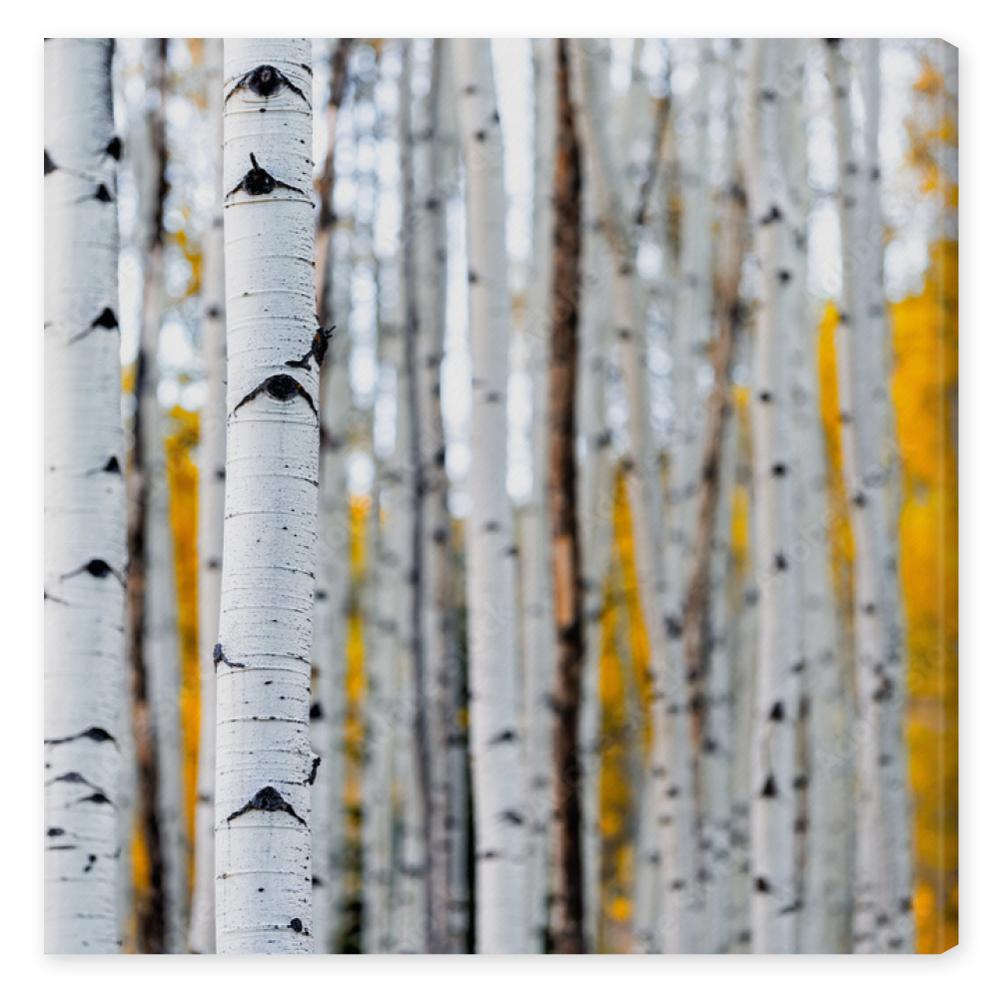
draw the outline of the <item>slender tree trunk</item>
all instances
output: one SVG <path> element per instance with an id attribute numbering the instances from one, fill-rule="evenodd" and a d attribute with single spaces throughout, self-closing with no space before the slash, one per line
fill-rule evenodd
<path id="1" fill-rule="evenodd" d="M 121 933 L 117 918 L 120 846 L 116 812 L 122 724 L 124 583 L 126 558 L 117 287 L 118 241 L 116 179 L 121 143 L 114 135 L 111 74 L 113 43 L 111 39 L 51 39 L 45 50 L 45 717 L 45 950 L 50 953 L 106 953 L 121 950 Z"/>
<path id="2" fill-rule="evenodd" d="M 448 928 L 452 902 L 448 878 L 449 861 L 458 832 L 449 821 L 450 790 L 447 767 L 447 741 L 452 702 L 459 677 L 454 645 L 455 615 L 452 599 L 450 560 L 451 520 L 448 505 L 448 479 L 445 465 L 446 445 L 441 407 L 441 369 L 444 352 L 448 252 L 445 178 L 449 151 L 446 142 L 444 60 L 444 40 L 436 40 L 429 44 L 429 87 L 419 106 L 414 142 L 413 265 L 417 322 L 414 347 L 414 390 L 418 402 L 416 417 L 419 421 L 419 491 L 423 506 L 420 543 L 423 586 L 420 630 L 423 650 L 429 795 L 427 801 L 429 948 L 434 953 L 461 950 L 461 944 L 453 940 Z"/>
<path id="3" fill-rule="evenodd" d="M 693 883 L 695 859 L 692 760 L 681 655 L 670 647 L 664 598 L 668 591 L 662 553 L 663 510 L 658 462 L 650 441 L 645 333 L 635 266 L 635 249 L 626 224 L 621 187 L 614 169 L 605 102 L 606 46 L 576 42 L 571 45 L 575 78 L 579 82 L 580 117 L 605 227 L 614 255 L 615 319 L 628 400 L 629 486 L 635 538 L 641 603 L 647 620 L 654 691 L 651 777 L 654 783 L 653 811 L 658 839 L 657 860 L 665 874 L 667 897 L 662 929 L 667 950 L 682 952 L 691 950 L 696 893 Z M 645 943 L 657 949 L 659 940 Z"/>
<path id="4" fill-rule="evenodd" d="M 137 899 L 137 948 L 148 954 L 178 950 L 184 875 L 181 856 L 179 722 L 177 712 L 179 669 L 176 630 L 176 595 L 161 413 L 157 395 L 159 381 L 157 355 L 165 301 L 164 276 L 164 208 L 167 191 L 165 97 L 166 39 L 147 39 L 144 44 L 147 79 L 147 112 L 135 122 L 136 148 L 132 157 L 139 193 L 138 243 L 144 252 L 143 317 L 135 368 L 131 458 L 128 471 L 129 513 L 129 560 L 128 581 L 129 633 L 137 774 L 137 822 L 148 858 L 149 886 Z"/>
<path id="5" fill-rule="evenodd" d="M 787 363 L 787 309 L 784 299 L 794 266 L 787 191 L 782 162 L 778 126 L 782 98 L 778 84 L 780 42 L 751 42 L 747 168 L 760 289 L 754 336 L 752 422 L 753 434 L 755 569 L 760 596 L 757 675 L 751 753 L 751 820 L 753 949 L 757 952 L 784 953 L 795 951 L 796 935 L 795 813 L 796 729 L 800 666 L 792 635 L 792 590 L 790 582 L 791 482 L 788 425 L 791 399 Z"/>
<path id="6" fill-rule="evenodd" d="M 316 294 L 318 326 L 330 338 L 320 377 L 320 482 L 318 508 L 320 542 L 312 655 L 313 689 L 310 731 L 312 750 L 324 760 L 312 789 L 313 882 L 314 930 L 318 951 L 338 952 L 343 904 L 344 799 L 347 618 L 350 586 L 350 517 L 347 472 L 348 425 L 351 405 L 349 372 L 351 267 L 349 227 L 340 228 L 334 206 L 336 178 L 334 163 L 340 110 L 347 88 L 350 39 L 339 39 L 330 54 L 331 76 L 326 104 L 327 145 L 317 189 L 318 197 Z"/>
<path id="7" fill-rule="evenodd" d="M 227 402 L 226 518 L 219 641 L 217 648 L 216 879 L 217 947 L 221 953 L 312 952 L 310 795 L 316 764 L 309 747 L 309 671 L 312 631 L 318 466 L 318 371 L 324 344 L 314 314 L 310 45 L 301 39 L 225 40 L 225 143 L 224 158 L 228 371 Z"/>
<path id="8" fill-rule="evenodd" d="M 882 434 L 874 401 L 878 380 L 884 377 L 883 365 L 871 363 L 872 316 L 866 315 L 864 263 L 855 256 L 871 237 L 867 233 L 850 105 L 850 65 L 838 39 L 827 44 L 828 67 L 834 102 L 834 121 L 837 139 L 843 282 L 838 347 L 838 380 L 842 449 L 854 547 L 854 620 L 857 715 L 856 780 L 858 786 L 853 935 L 855 952 L 904 951 L 910 943 L 910 888 L 901 884 L 909 844 L 900 813 L 906 810 L 902 747 L 901 714 L 896 701 L 902 698 L 899 656 L 893 657 L 892 631 L 899 599 L 890 595 L 898 584 L 889 544 L 885 492 L 886 470 L 879 453 Z M 874 238 L 882 239 L 880 222 Z"/>
<path id="9" fill-rule="evenodd" d="M 218 636 L 225 491 L 226 405 L 225 283 L 222 206 L 223 46 L 221 39 L 207 40 L 207 101 L 213 120 L 215 214 L 205 239 L 203 299 L 204 307 L 203 330 L 207 393 L 200 420 L 199 527 L 199 572 L 200 718 L 197 797 L 195 819 L 195 871 L 189 946 L 194 953 L 211 953 L 215 950 L 214 872 L 215 677 L 213 651 Z"/>
<path id="10" fill-rule="evenodd" d="M 502 143 L 489 41 L 457 40 L 452 43 L 460 139 L 465 167 L 469 271 L 468 286 L 472 370 L 471 461 L 469 480 L 471 511 L 467 526 L 471 733 L 476 837 L 476 919 L 477 951 L 488 953 L 519 953 L 527 950 L 524 834 L 526 799 L 521 729 L 519 724 L 514 634 L 515 618 L 515 555 L 509 499 L 496 471 L 507 467 L 506 408 L 509 340 L 511 325 L 505 238 L 505 198 Z"/>
<path id="11" fill-rule="evenodd" d="M 551 322 L 552 204 L 555 122 L 555 41 L 547 39 L 532 40 L 532 55 L 534 90 L 534 167 L 532 209 L 532 275 L 528 293 L 528 373 L 531 381 L 532 409 L 531 431 L 532 481 L 530 497 L 521 512 L 524 676 L 528 785 L 528 881 L 529 928 L 532 951 L 545 951 L 548 928 L 548 900 L 551 887 L 551 825 L 553 768 L 551 703 L 554 645 L 551 565 L 546 486 L 548 475 L 548 381 L 549 329 Z"/>
<path id="12" fill-rule="evenodd" d="M 577 508 L 576 441 L 576 399 L 581 237 L 581 182 L 580 155 L 570 91 L 568 42 L 559 39 L 556 46 L 556 151 L 553 190 L 554 237 L 552 279 L 552 325 L 549 370 L 549 506 L 552 546 L 552 576 L 557 643 L 553 692 L 554 736 L 553 836 L 554 840 L 552 909 L 550 919 L 551 946 L 558 953 L 579 953 L 584 951 L 578 732 L 583 645 L 581 566 Z"/>

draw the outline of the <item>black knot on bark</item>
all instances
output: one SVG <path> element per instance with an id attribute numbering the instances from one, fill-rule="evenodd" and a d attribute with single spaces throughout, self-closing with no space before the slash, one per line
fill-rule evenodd
<path id="1" fill-rule="evenodd" d="M 282 76 L 275 68 L 269 65 L 263 65 L 254 69 L 249 75 L 247 85 L 250 90 L 259 96 L 268 97 L 281 86 Z"/>
<path id="2" fill-rule="evenodd" d="M 260 167 L 254 154 L 250 153 L 252 168 L 244 176 L 242 183 L 243 189 L 249 194 L 253 196 L 271 193 L 275 187 L 275 180 L 267 171 Z"/>
<path id="3" fill-rule="evenodd" d="M 50 156 L 46 149 L 44 152 L 44 175 L 46 176 L 58 169 L 57 166 Z"/>
<path id="4" fill-rule="evenodd" d="M 768 717 L 770 721 L 777 722 L 783 721 L 785 717 L 783 702 L 779 700 L 774 703 L 771 709 Z"/>
<path id="5" fill-rule="evenodd" d="M 773 476 L 777 478 L 781 478 L 785 476 L 787 471 L 787 466 L 783 463 L 776 463 L 772 465 L 771 471 Z"/>
<path id="6" fill-rule="evenodd" d="M 776 798 L 778 793 L 777 786 L 773 774 L 769 774 L 761 790 L 760 795 L 761 798 Z"/>
<path id="7" fill-rule="evenodd" d="M 284 402 L 290 400 L 300 392 L 300 387 L 297 381 L 290 376 L 282 374 L 270 377 L 265 384 L 265 392 L 273 399 Z"/>
<path id="8" fill-rule="evenodd" d="M 86 572 L 90 575 L 97 578 L 104 578 L 111 574 L 112 570 L 109 564 L 104 559 L 92 559 L 84 567 Z"/>
<path id="9" fill-rule="evenodd" d="M 113 329 L 118 327 L 118 322 L 114 311 L 109 307 L 105 307 L 96 319 L 92 323 L 93 328 Z"/>
<path id="10" fill-rule="evenodd" d="M 768 225 L 779 221 L 784 217 L 780 209 L 777 205 L 772 205 L 768 211 L 760 220 L 760 225 Z"/>
<path id="11" fill-rule="evenodd" d="M 105 149 L 106 154 L 116 161 L 120 161 L 123 150 L 123 144 L 120 137 L 114 136 L 109 142 Z"/>
<path id="12" fill-rule="evenodd" d="M 774 560 L 774 566 L 776 571 L 783 571 L 787 569 L 787 558 L 781 553 L 776 553 Z"/>
<path id="13" fill-rule="evenodd" d="M 754 883 L 755 891 L 759 893 L 765 894 L 770 892 L 770 885 L 767 879 L 763 877 L 756 877 Z"/>

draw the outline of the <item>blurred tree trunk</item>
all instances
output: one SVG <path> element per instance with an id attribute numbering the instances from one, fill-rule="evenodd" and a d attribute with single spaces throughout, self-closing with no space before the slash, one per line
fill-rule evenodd
<path id="1" fill-rule="evenodd" d="M 580 953 L 584 950 L 578 733 L 583 645 L 581 574 L 577 503 L 576 446 L 576 400 L 581 239 L 581 180 L 580 155 L 570 91 L 568 42 L 560 39 L 556 45 L 556 147 L 553 193 L 552 327 L 549 366 L 549 478 L 548 483 L 553 591 L 557 645 L 552 701 L 554 718 L 553 883 L 550 933 L 553 950 L 558 953 Z"/>
<path id="2" fill-rule="evenodd" d="M 534 154 L 532 212 L 532 270 L 528 292 L 527 369 L 531 384 L 532 414 L 531 435 L 532 480 L 531 493 L 521 512 L 523 620 L 523 666 L 528 777 L 528 893 L 530 946 L 533 951 L 545 952 L 548 929 L 548 901 L 551 888 L 551 824 L 553 771 L 551 702 L 554 650 L 551 562 L 546 485 L 548 478 L 548 380 L 549 332 L 552 320 L 552 189 L 555 140 L 555 42 L 549 38 L 532 40 Z"/>
<path id="3" fill-rule="evenodd" d="M 45 567 L 45 950 L 49 953 L 107 953 L 121 950 L 117 887 L 121 879 L 119 826 L 113 803 L 117 801 L 122 731 L 128 721 L 122 710 L 124 590 L 126 556 L 118 312 L 118 224 L 116 175 L 121 143 L 114 135 L 111 74 L 113 43 L 111 39 L 49 39 L 45 46 L 44 86 L 45 92 Z"/>
<path id="4" fill-rule="evenodd" d="M 647 858 L 662 866 L 667 888 L 665 916 L 654 923 L 666 932 L 666 941 L 644 941 L 643 948 L 684 952 L 691 950 L 696 905 L 693 779 L 682 657 L 671 646 L 666 620 L 665 596 L 668 592 L 662 533 L 664 521 L 659 465 L 650 436 L 645 326 L 636 272 L 636 252 L 625 211 L 620 171 L 616 167 L 608 126 L 607 89 L 608 53 L 606 42 L 571 42 L 583 136 L 601 207 L 602 220 L 613 251 L 615 318 L 628 403 L 629 490 L 634 526 L 641 605 L 648 625 L 653 687 L 653 744 L 649 774 L 655 786 L 650 801 L 654 820 L 647 829 L 656 842 L 644 845 Z"/>
<path id="5" fill-rule="evenodd" d="M 206 73 L 207 105 L 212 118 L 213 156 L 213 188 L 216 210 L 205 238 L 203 300 L 203 349 L 206 369 L 207 397 L 200 417 L 199 536 L 199 569 L 200 717 L 197 800 L 195 814 L 195 871 L 189 940 L 190 951 L 197 953 L 215 952 L 214 873 L 215 674 L 213 651 L 218 638 L 225 488 L 226 420 L 225 392 L 226 369 L 225 316 L 225 285 L 222 208 L 223 44 L 220 38 L 206 41 Z"/>
<path id="6" fill-rule="evenodd" d="M 476 842 L 476 950 L 485 953 L 520 953 L 527 949 L 527 911 L 525 857 L 526 787 L 515 656 L 515 550 L 510 507 L 502 471 L 507 469 L 507 407 L 508 355 L 511 327 L 505 236 L 506 212 L 502 143 L 489 40 L 455 40 L 452 44 L 459 129 L 465 169 L 468 261 L 468 288 L 473 392 L 471 414 L 470 514 L 467 523 L 469 675 Z"/>
<path id="7" fill-rule="evenodd" d="M 320 479 L 318 508 L 319 546 L 313 640 L 310 733 L 313 752 L 324 760 L 312 789 L 313 837 L 314 934 L 318 951 L 338 952 L 344 900 L 342 863 L 344 850 L 346 669 L 347 623 L 350 583 L 350 519 L 347 462 L 350 404 L 349 356 L 350 336 L 350 227 L 339 226 L 334 200 L 336 183 L 335 156 L 337 145 L 339 112 L 348 89 L 351 39 L 338 39 L 330 52 L 330 77 L 326 101 L 327 140 L 322 170 L 316 184 L 318 197 L 316 294 L 318 327 L 329 340 L 320 378 Z"/>
<path id="8" fill-rule="evenodd" d="M 297 953 L 313 951 L 311 888 L 310 791 L 317 765 L 309 748 L 309 670 L 312 636 L 318 466 L 319 421 L 316 404 L 324 340 L 316 328 L 313 262 L 311 50 L 305 39 L 227 39 L 225 43 L 225 256 L 228 342 L 226 514 L 219 642 L 217 646 L 216 874 L 217 949 L 221 953 Z"/>
<path id="9" fill-rule="evenodd" d="M 760 595 L 757 676 L 751 751 L 752 946 L 757 953 L 787 953 L 795 950 L 798 905 L 795 859 L 795 825 L 796 719 L 799 695 L 797 647 L 794 641 L 790 566 L 792 535 L 791 479 L 789 445 L 790 383 L 787 360 L 787 287 L 795 266 L 786 181 L 778 131 L 783 97 L 779 85 L 780 43 L 755 41 L 751 43 L 746 165 L 755 251 L 759 267 L 759 299 L 755 326 L 752 369 L 752 408 L 754 489 L 753 523 L 756 573 Z"/>
<path id="10" fill-rule="evenodd" d="M 128 472 L 129 512 L 129 565 L 128 582 L 129 628 L 135 736 L 137 822 L 148 858 L 149 886 L 137 894 L 138 950 L 148 953 L 176 952 L 181 946 L 183 913 L 186 903 L 186 867 L 182 842 L 180 740 L 178 702 L 180 688 L 176 588 L 161 410 L 158 398 L 159 372 L 157 356 L 166 298 L 164 283 L 164 209 L 168 188 L 166 118 L 167 39 L 148 39 L 143 42 L 147 92 L 145 114 L 133 124 L 134 144 L 131 157 L 139 190 L 138 244 L 143 252 L 143 317 L 135 369 L 131 459 Z"/>

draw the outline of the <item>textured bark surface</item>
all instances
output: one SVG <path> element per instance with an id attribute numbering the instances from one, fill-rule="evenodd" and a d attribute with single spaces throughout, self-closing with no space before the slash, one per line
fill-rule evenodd
<path id="1" fill-rule="evenodd" d="M 45 99 L 45 482 L 44 647 L 45 681 L 44 761 L 45 867 L 45 950 L 49 953 L 108 953 L 122 947 L 117 917 L 120 849 L 117 801 L 122 726 L 124 585 L 126 561 L 117 286 L 118 246 L 117 161 L 112 110 L 111 64 L 114 45 L 110 39 L 53 39 L 46 43 L 44 75 Z"/>
<path id="2" fill-rule="evenodd" d="M 309 675 L 312 633 L 318 466 L 318 373 L 322 352 L 314 310 L 310 44 L 300 39 L 225 40 L 224 208 L 228 359 L 225 535 L 219 640 L 214 652 L 217 672 L 216 835 L 216 946 L 220 953 L 293 953 L 313 951 L 309 817 L 311 787 L 317 767 L 309 748 Z"/>
<path id="3" fill-rule="evenodd" d="M 469 479 L 471 513 L 467 523 L 469 680 L 476 842 L 476 951 L 487 953 L 519 953 L 527 950 L 524 833 L 526 797 L 522 734 L 519 720 L 515 655 L 515 550 L 509 499 L 499 471 L 507 466 L 506 399 L 511 322 L 505 247 L 505 197 L 502 144 L 489 41 L 455 40 L 452 47 L 460 141 L 465 166 L 469 313 L 472 371 L 471 456 Z"/>
<path id="4" fill-rule="evenodd" d="M 549 369 L 549 424 L 550 430 L 548 490 L 552 545 L 552 576 L 557 643 L 552 703 L 554 716 L 553 765 L 553 884 L 550 926 L 552 950 L 558 953 L 579 953 L 584 950 L 578 733 L 583 653 L 582 597 L 577 502 L 575 393 L 577 376 L 581 238 L 581 180 L 580 153 L 571 98 L 568 42 L 557 42 L 556 75 L 557 106 L 553 206 L 552 330 Z"/>

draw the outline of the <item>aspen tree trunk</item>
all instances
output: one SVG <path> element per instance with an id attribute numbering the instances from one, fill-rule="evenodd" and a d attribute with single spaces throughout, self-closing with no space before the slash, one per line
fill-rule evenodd
<path id="1" fill-rule="evenodd" d="M 755 553 L 753 531 L 746 530 L 745 553 L 737 564 L 734 584 L 738 590 L 731 633 L 733 641 L 729 651 L 732 661 L 732 734 L 733 760 L 730 775 L 730 832 L 731 858 L 728 897 L 728 939 L 730 952 L 745 953 L 750 950 L 752 939 L 750 904 L 752 893 L 752 879 L 750 849 L 751 746 L 757 666 L 756 657 L 759 616 L 759 593 L 753 570 Z M 752 454 L 749 420 L 742 419 L 736 422 L 735 484 L 752 507 Z M 748 338 L 740 338 L 736 351 L 736 365 L 746 369 L 751 348 Z M 745 67 L 745 60 L 740 56 L 740 66 Z"/>
<path id="2" fill-rule="evenodd" d="M 424 580 L 423 567 L 424 496 L 422 491 L 420 397 L 416 374 L 419 324 L 415 262 L 415 202 L 413 104 L 412 84 L 413 64 L 412 41 L 403 40 L 399 84 L 399 135 L 401 190 L 401 264 L 402 352 L 397 369 L 397 466 L 401 479 L 401 515 L 406 518 L 400 536 L 405 603 L 399 610 L 405 648 L 402 668 L 408 672 L 400 685 L 406 717 L 400 720 L 408 736 L 398 744 L 401 750 L 400 789 L 404 799 L 404 829 L 401 862 L 401 885 L 405 887 L 405 899 L 414 909 L 403 917 L 400 945 L 404 952 L 426 953 L 431 915 L 431 899 L 429 891 L 431 770 L 428 725 L 426 668 L 423 635 Z"/>
<path id="3" fill-rule="evenodd" d="M 166 296 L 164 285 L 164 206 L 168 188 L 165 103 L 167 40 L 147 39 L 143 46 L 147 75 L 147 108 L 134 127 L 138 141 L 132 157 L 139 193 L 138 243 L 144 252 L 143 315 L 134 378 L 135 413 L 132 426 L 132 453 L 128 472 L 129 508 L 129 566 L 128 575 L 129 631 L 137 777 L 138 822 L 149 862 L 149 889 L 138 897 L 138 949 L 148 953 L 176 952 L 181 944 L 181 913 L 186 895 L 181 823 L 180 750 L 178 706 L 179 687 L 176 588 L 161 412 L 157 396 L 159 381 L 157 354 Z"/>
<path id="4" fill-rule="evenodd" d="M 118 243 L 116 176 L 121 144 L 114 134 L 111 73 L 113 42 L 109 39 L 50 39 L 45 50 L 45 571 L 45 950 L 49 953 L 106 953 L 121 950 L 117 916 L 120 845 L 116 812 L 122 725 L 124 585 L 126 560 L 117 283 Z"/>
<path id="5" fill-rule="evenodd" d="M 718 331 L 713 350 L 714 383 L 706 407 L 701 460 L 695 505 L 696 513 L 684 603 L 684 642 L 688 677 L 703 678 L 704 702 L 699 724 L 699 765 L 703 814 L 700 840 L 706 892 L 705 950 L 709 952 L 724 952 L 729 945 L 728 902 L 731 830 L 729 774 L 734 758 L 731 667 L 725 633 L 730 627 L 726 585 L 729 573 L 732 475 L 735 469 L 734 434 L 731 428 L 731 373 L 737 329 L 741 319 L 740 287 L 743 263 L 746 220 L 746 196 L 736 155 L 737 137 L 733 102 L 734 67 L 729 65 L 728 164 L 715 292 Z"/>
<path id="6" fill-rule="evenodd" d="M 455 610 L 453 606 L 450 562 L 451 521 L 448 505 L 448 480 L 445 467 L 446 445 L 441 407 L 441 368 L 444 352 L 448 252 L 445 178 L 449 153 L 446 143 L 444 60 L 444 40 L 429 43 L 429 90 L 420 103 L 414 138 L 414 170 L 416 189 L 414 195 L 413 242 L 416 312 L 414 389 L 419 403 L 419 490 L 423 505 L 420 541 L 424 596 L 421 605 L 421 641 L 423 646 L 428 768 L 428 943 L 432 953 L 460 951 L 461 945 L 450 937 L 449 925 L 452 903 L 448 877 L 449 862 L 458 832 L 449 820 L 451 792 L 447 768 L 447 747 L 452 705 L 459 680 L 455 648 Z"/>
<path id="7" fill-rule="evenodd" d="M 891 631 L 895 604 L 889 593 L 895 574 L 886 540 L 885 471 L 878 454 L 881 435 L 874 398 L 871 352 L 880 348 L 866 341 L 873 317 L 866 317 L 863 268 L 857 261 L 867 238 L 858 180 L 860 169 L 854 146 L 855 132 L 850 110 L 850 67 L 841 42 L 832 39 L 827 45 L 828 70 L 833 93 L 837 145 L 842 249 L 842 305 L 838 335 L 838 378 L 844 470 L 854 542 L 854 626 L 855 646 L 857 827 L 855 841 L 855 873 L 853 939 L 855 952 L 900 951 L 908 947 L 911 902 L 908 888 L 898 884 L 908 843 L 903 826 L 893 814 L 896 808 L 905 810 L 905 787 L 897 789 L 902 782 L 902 735 L 895 700 L 902 697 L 898 663 L 892 663 Z M 874 379 L 883 374 L 875 364 Z"/>
<path id="8" fill-rule="evenodd" d="M 799 818 L 802 887 L 799 950 L 806 952 L 842 952 L 850 948 L 850 901 L 851 769 L 844 757 L 849 722 L 848 707 L 849 687 L 837 646 L 837 619 L 834 601 L 829 526 L 829 480 L 819 403 L 816 319 L 808 301 L 806 256 L 810 202 L 806 140 L 805 74 L 806 42 L 797 39 L 794 44 L 794 83 L 797 99 L 786 103 L 783 146 L 788 164 L 790 218 L 793 227 L 798 263 L 788 284 L 792 340 L 788 354 L 791 368 L 792 410 L 791 432 L 792 452 L 797 458 L 793 488 L 798 522 L 793 569 L 797 596 L 794 617 L 802 623 L 799 636 L 803 684 L 799 722 L 803 753 Z"/>
<path id="9" fill-rule="evenodd" d="M 219 641 L 217 648 L 216 875 L 217 948 L 220 953 L 297 953 L 313 951 L 311 899 L 310 792 L 317 764 L 309 750 L 309 671 L 312 630 L 318 465 L 318 370 L 323 351 L 314 313 L 310 71 L 310 44 L 304 39 L 226 39 L 224 161 L 228 371 L 227 400 L 226 518 Z"/>
<path id="10" fill-rule="evenodd" d="M 556 149 L 553 194 L 552 328 L 549 367 L 549 511 L 551 528 L 553 592 L 557 641 L 552 701 L 554 714 L 553 883 L 550 929 L 553 950 L 558 953 L 580 953 L 584 951 L 578 733 L 583 645 L 582 598 L 577 501 L 575 396 L 577 376 L 581 235 L 581 182 L 580 155 L 570 91 L 568 42 L 560 39 L 556 44 Z"/>
<path id="11" fill-rule="evenodd" d="M 882 757 L 890 840 L 895 846 L 892 861 L 893 898 L 898 901 L 897 912 L 885 934 L 887 950 L 913 952 L 915 945 L 911 897 L 912 875 L 912 853 L 908 779 L 909 770 L 905 728 L 907 673 L 904 612 L 898 568 L 899 496 L 900 463 L 895 414 L 891 394 L 893 367 L 891 329 L 887 321 L 884 273 L 885 227 L 881 206 L 881 175 L 879 149 L 881 101 L 880 39 L 867 39 L 860 42 L 861 81 L 865 113 L 863 143 L 864 233 L 870 249 L 868 265 L 863 269 L 865 284 L 863 316 L 867 324 L 865 341 L 881 361 L 870 378 L 879 471 L 872 473 L 882 494 L 885 525 L 884 585 L 887 637 L 886 667 L 892 680 L 889 724 L 884 735 Z"/>
<path id="12" fill-rule="evenodd" d="M 778 129 L 783 98 L 778 85 L 780 43 L 753 41 L 751 52 L 747 168 L 756 257 L 759 265 L 760 294 L 754 334 L 752 422 L 753 432 L 755 568 L 760 595 L 757 674 L 751 754 L 751 820 L 753 949 L 759 953 L 787 953 L 795 950 L 797 897 L 794 844 L 796 801 L 794 784 L 799 665 L 790 632 L 792 621 L 792 593 L 789 573 L 791 506 L 789 437 L 790 388 L 787 367 L 787 308 L 783 300 L 794 267 L 787 192 Z"/>
<path id="13" fill-rule="evenodd" d="M 318 510 L 320 541 L 312 656 L 313 694 L 310 710 L 310 734 L 313 753 L 324 759 L 312 788 L 312 831 L 314 934 L 318 951 L 337 952 L 343 904 L 345 733 L 347 615 L 350 585 L 350 517 L 347 472 L 348 425 L 350 410 L 349 352 L 350 340 L 350 239 L 346 229 L 339 228 L 334 204 L 338 114 L 347 89 L 350 40 L 340 38 L 330 54 L 331 76 L 326 104 L 327 143 L 321 175 L 316 184 L 318 197 L 316 296 L 318 326 L 329 339 L 320 378 L 320 480 Z"/>
<path id="14" fill-rule="evenodd" d="M 206 369 L 207 396 L 200 419 L 198 530 L 199 560 L 198 596 L 199 608 L 200 715 L 197 798 L 195 817 L 195 866 L 189 946 L 193 953 L 211 953 L 215 950 L 214 875 L 215 672 L 213 652 L 218 635 L 224 513 L 226 402 L 225 285 L 222 204 L 223 74 L 222 39 L 208 39 L 206 57 L 207 102 L 212 121 L 215 212 L 205 238 L 203 300 L 203 347 Z"/>
<path id="15" fill-rule="evenodd" d="M 551 564 L 547 500 L 549 423 L 548 418 L 548 381 L 549 331 L 552 319 L 552 193 L 555 139 L 555 41 L 537 39 L 532 41 L 534 96 L 534 143 L 532 276 L 528 292 L 528 373 L 531 380 L 532 406 L 531 444 L 532 484 L 530 496 L 522 511 L 524 651 L 524 677 L 528 783 L 528 880 L 529 929 L 532 951 L 544 952 L 546 944 L 551 867 L 551 823 L 553 779 L 551 690 L 553 678 L 554 641 Z"/>
<path id="16" fill-rule="evenodd" d="M 477 951 L 485 953 L 520 953 L 527 949 L 527 910 L 524 838 L 526 787 L 519 720 L 515 655 L 515 555 L 510 508 L 502 471 L 507 467 L 507 394 L 508 350 L 511 326 L 505 238 L 505 198 L 502 142 L 489 41 L 457 40 L 452 43 L 460 139 L 465 169 L 469 272 L 468 290 L 472 369 L 471 458 L 469 477 L 471 512 L 467 525 L 468 552 L 469 680 L 476 839 L 476 921 Z"/>
<path id="17" fill-rule="evenodd" d="M 621 360 L 628 398 L 629 482 L 641 603 L 648 625 L 654 691 L 652 764 L 654 828 L 659 835 L 657 848 L 649 852 L 659 858 L 667 888 L 662 930 L 664 946 L 670 951 L 689 952 L 693 943 L 693 914 L 696 908 L 692 760 L 681 656 L 671 649 L 665 619 L 666 574 L 662 556 L 663 509 L 658 464 L 650 439 L 645 334 L 635 267 L 635 247 L 627 227 L 619 175 L 615 172 L 607 121 L 605 93 L 607 65 L 607 43 L 571 42 L 574 78 L 578 85 L 580 119 L 605 227 L 614 256 L 615 323 L 621 348 Z M 660 941 L 646 941 L 644 946 L 657 949 Z"/>
<path id="18" fill-rule="evenodd" d="M 607 243 L 596 210 L 593 188 L 584 169 L 583 191 L 584 195 L 583 270 L 581 281 L 580 345 L 582 356 L 578 380 L 578 417 L 586 454 L 579 476 L 585 640 L 580 723 L 582 838 L 585 936 L 589 952 L 598 950 L 601 906 L 600 881 L 602 834 L 600 829 L 599 800 L 601 711 L 599 685 L 603 614 L 612 550 L 611 520 L 613 491 L 612 434 L 608 422 L 605 394 L 612 336 L 610 273 L 612 267 Z"/>

